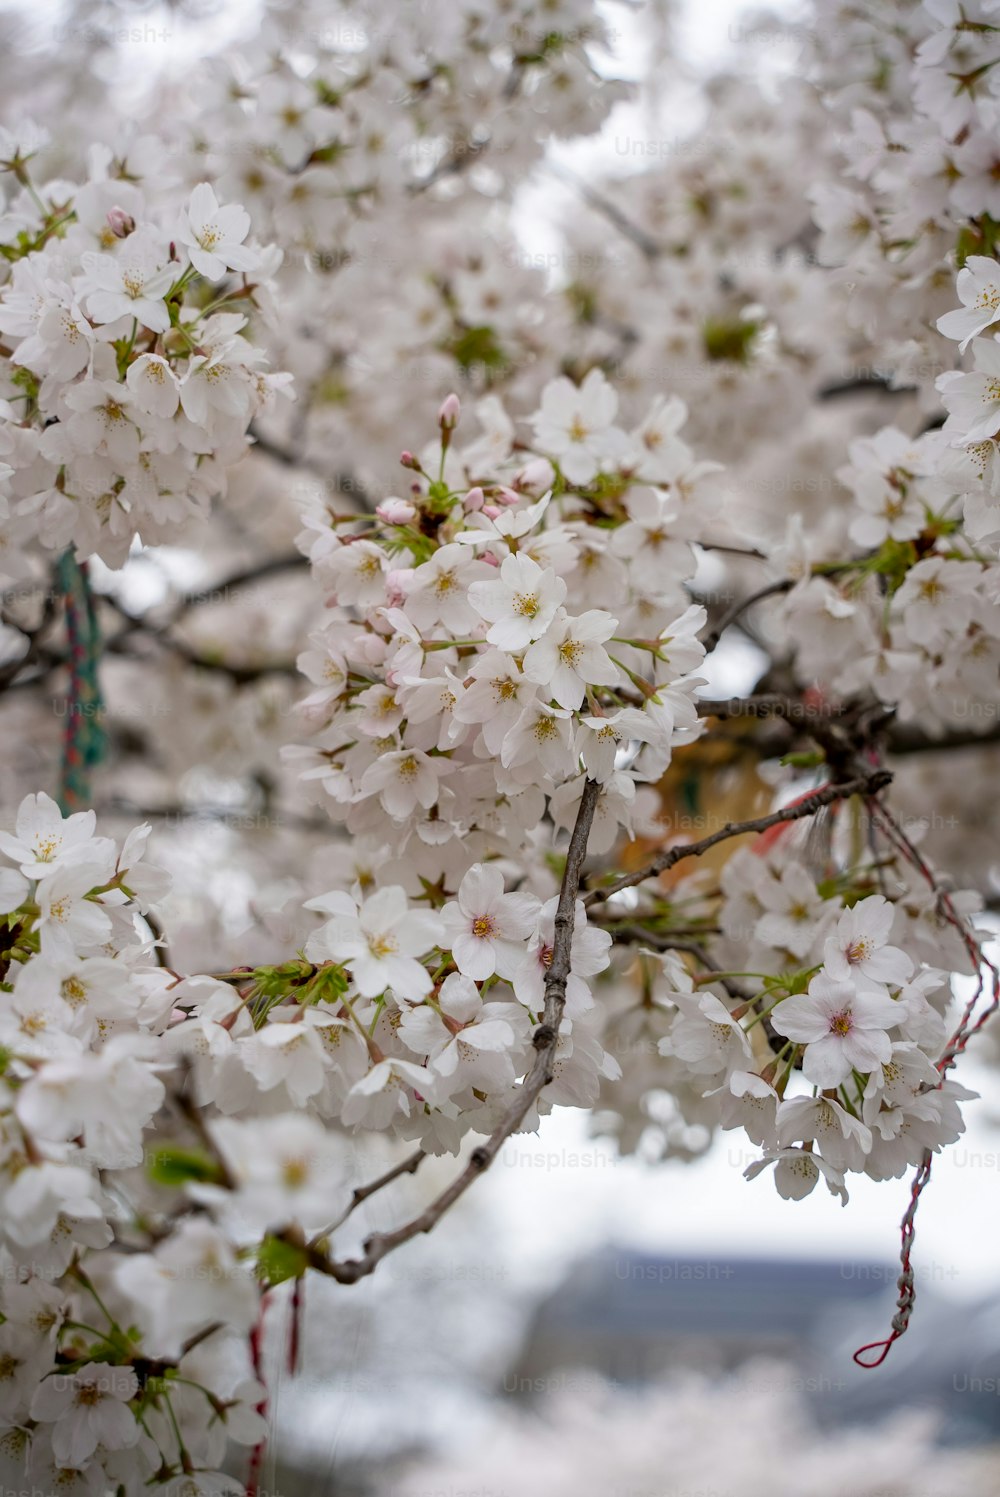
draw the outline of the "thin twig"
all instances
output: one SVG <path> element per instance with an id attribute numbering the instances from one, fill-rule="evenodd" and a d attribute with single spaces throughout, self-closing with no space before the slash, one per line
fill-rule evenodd
<path id="1" fill-rule="evenodd" d="M 671 868 L 682 859 L 700 855 L 719 843 L 740 835 L 763 832 L 774 826 L 804 818 L 837 801 L 859 794 L 871 797 L 888 785 L 893 777 L 890 771 L 879 769 L 840 783 L 828 784 L 791 805 L 765 816 L 741 822 L 728 823 L 719 830 L 696 842 L 673 846 L 663 851 L 646 868 L 622 877 L 607 887 L 592 890 L 583 897 L 585 905 L 608 899 L 613 894 L 638 884 Z"/>
<path id="2" fill-rule="evenodd" d="M 725 630 L 739 618 L 746 610 L 767 598 L 788 592 L 795 586 L 796 578 L 783 578 L 768 584 L 732 606 L 705 638 L 703 642 L 707 654 L 714 650 Z"/>
<path id="3" fill-rule="evenodd" d="M 414 1175 L 427 1156 L 423 1148 L 419 1148 L 412 1154 L 367 1185 L 358 1187 L 353 1190 L 350 1204 L 336 1222 L 324 1228 L 310 1240 L 314 1246 L 342 1225 L 364 1201 L 379 1192 L 404 1174 Z"/>

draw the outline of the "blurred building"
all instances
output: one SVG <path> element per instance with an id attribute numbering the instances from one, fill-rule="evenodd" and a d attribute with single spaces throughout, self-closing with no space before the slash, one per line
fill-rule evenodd
<path id="1" fill-rule="evenodd" d="M 879 1370 L 856 1367 L 851 1353 L 886 1334 L 895 1306 L 897 1267 L 878 1263 L 741 1258 L 670 1258 L 609 1247 L 579 1262 L 534 1312 L 519 1356 L 502 1383 L 505 1394 L 531 1399 L 553 1391 L 588 1373 L 627 1389 L 686 1372 L 772 1377 L 778 1361 L 787 1369 L 787 1384 L 808 1398 L 819 1424 L 880 1420 L 897 1409 L 927 1406 L 941 1412 L 943 1438 L 950 1441 L 1000 1440 L 1000 1297 L 970 1306 L 951 1299 L 944 1284 L 918 1283 L 918 1306 L 910 1329 Z"/>

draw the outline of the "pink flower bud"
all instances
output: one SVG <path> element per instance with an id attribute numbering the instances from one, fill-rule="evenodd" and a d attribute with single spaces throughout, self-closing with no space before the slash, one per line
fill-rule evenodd
<path id="1" fill-rule="evenodd" d="M 419 461 L 410 450 L 405 450 L 401 453 L 400 462 L 404 468 L 411 469 L 418 472 L 421 471 L 421 466 Z"/>
<path id="2" fill-rule="evenodd" d="M 487 564 L 499 569 L 500 565 L 500 561 L 492 552 L 486 551 L 481 554 L 479 559 Z"/>
<path id="3" fill-rule="evenodd" d="M 413 568 L 388 569 L 385 579 L 385 585 L 388 605 L 392 607 L 400 607 L 405 601 L 408 586 L 413 575 Z"/>
<path id="4" fill-rule="evenodd" d="M 482 509 L 484 502 L 484 493 L 481 487 L 476 486 L 470 489 L 463 502 L 463 508 L 468 514 Z"/>
<path id="5" fill-rule="evenodd" d="M 554 469 L 548 459 L 540 457 L 529 462 L 514 480 L 515 487 L 532 492 L 542 493 L 551 488 L 555 477 Z"/>
<path id="6" fill-rule="evenodd" d="M 494 504 L 484 504 L 482 510 L 483 515 L 492 520 L 496 520 L 502 512 L 502 508 Z"/>
<path id="7" fill-rule="evenodd" d="M 376 515 L 387 524 L 394 525 L 407 525 L 415 518 L 416 512 L 414 507 L 409 501 L 395 497 L 389 497 L 376 507 Z"/>
<path id="8" fill-rule="evenodd" d="M 495 490 L 493 498 L 494 503 L 505 507 L 509 507 L 520 502 L 520 496 L 511 489 L 504 487 L 500 487 Z"/>
<path id="9" fill-rule="evenodd" d="M 438 419 L 439 425 L 443 431 L 452 431 L 458 425 L 461 409 L 459 397 L 454 393 L 450 393 L 443 402 L 438 413 Z"/>
<path id="10" fill-rule="evenodd" d="M 123 209 L 114 205 L 107 214 L 107 222 L 112 232 L 116 238 L 123 239 L 129 236 L 135 229 L 135 220 Z"/>

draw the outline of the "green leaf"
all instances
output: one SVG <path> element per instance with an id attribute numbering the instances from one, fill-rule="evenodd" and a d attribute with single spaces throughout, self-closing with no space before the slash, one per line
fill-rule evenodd
<path id="1" fill-rule="evenodd" d="M 191 1181 L 207 1183 L 222 1183 L 222 1174 L 219 1164 L 205 1151 L 166 1144 L 147 1157 L 147 1172 L 151 1180 L 162 1185 L 176 1187 Z"/>
<path id="2" fill-rule="evenodd" d="M 702 330 L 703 345 L 708 358 L 715 361 L 727 361 L 745 365 L 749 363 L 754 340 L 761 328 L 761 322 L 750 319 L 711 319 L 704 324 Z"/>
<path id="3" fill-rule="evenodd" d="M 502 371 L 508 366 L 509 358 L 499 343 L 493 328 L 487 325 L 465 328 L 452 339 L 446 348 L 465 371 L 479 366 L 490 371 Z"/>
<path id="4" fill-rule="evenodd" d="M 292 1278 L 302 1277 L 308 1265 L 308 1255 L 304 1248 L 297 1247 L 283 1238 L 268 1236 L 262 1241 L 257 1258 L 257 1270 L 259 1276 L 270 1288 Z"/>

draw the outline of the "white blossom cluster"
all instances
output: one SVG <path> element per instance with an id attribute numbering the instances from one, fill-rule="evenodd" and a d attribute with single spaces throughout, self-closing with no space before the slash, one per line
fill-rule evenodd
<path id="1" fill-rule="evenodd" d="M 170 1058 L 162 1037 L 176 1018 L 172 975 L 154 962 L 152 938 L 142 912 L 165 891 L 165 876 L 143 860 L 149 828 L 139 828 L 121 847 L 96 833 L 93 811 L 64 817 L 45 794 L 24 801 L 13 832 L 0 835 L 4 993 L 0 1034 L 0 1475 L 8 1487 L 28 1479 L 42 1490 L 96 1495 L 122 1483 L 129 1492 L 173 1479 L 165 1461 L 181 1470 L 220 1467 L 228 1438 L 253 1445 L 265 1427 L 256 1410 L 264 1391 L 254 1378 L 245 1336 L 257 1316 L 258 1293 L 252 1275 L 224 1236 L 206 1219 L 184 1220 L 153 1253 L 114 1253 L 112 1246 L 140 1214 L 139 1200 L 155 1209 L 146 1175 L 146 1131 L 162 1107 Z M 227 1331 L 195 1345 L 196 1334 L 222 1315 Z M 228 1479 L 210 1477 L 194 1490 L 231 1490 Z"/>
<path id="2" fill-rule="evenodd" d="M 298 613 L 227 600 L 222 645 L 156 623 L 131 661 L 132 733 L 148 732 L 144 786 L 277 789 L 315 838 L 260 857 L 271 883 L 239 958 L 172 963 L 165 877 L 145 864 L 146 825 L 116 843 L 42 793 L 14 797 L 0 854 L 0 1483 L 76 1493 L 226 1491 L 225 1441 L 259 1447 L 261 1294 L 338 1262 L 357 1188 L 350 1136 L 370 1132 L 449 1156 L 563 1105 L 587 1107 L 624 1150 L 692 1157 L 720 1130 L 740 1129 L 784 1198 L 802 1198 L 822 1179 L 845 1202 L 849 1174 L 893 1180 L 958 1138 L 968 1091 L 948 1074 L 967 1037 L 951 980 L 977 976 L 977 891 L 958 890 L 867 790 L 899 737 L 988 736 L 1000 716 L 1000 302 L 995 3 L 866 4 L 818 21 L 806 82 L 783 80 L 776 106 L 743 80 L 719 83 L 709 126 L 626 181 L 609 212 L 600 183 L 571 227 L 555 286 L 518 254 L 516 187 L 543 156 L 544 136 L 593 132 L 623 91 L 600 77 L 594 51 L 610 39 L 590 0 L 273 7 L 240 61 L 191 69 L 198 121 L 169 113 L 157 138 L 113 123 L 78 171 L 30 124 L 0 129 L 0 568 L 5 588 L 71 551 L 118 569 L 186 547 L 257 562 L 247 534 L 268 537 L 264 570 L 298 529 L 299 601 L 315 622 L 296 666 L 311 688 L 292 717 Z M 714 644 L 735 623 L 772 654 L 759 696 L 731 714 L 705 700 Z M 597 786 L 557 1031 L 549 1023 L 557 907 L 573 827 Z M 3 659 L 0 684 L 33 686 L 65 665 L 43 623 L 24 627 L 27 678 Z M 896 410 L 823 405 L 844 384 L 902 402 Z M 146 622 L 129 615 L 97 670 L 107 681 Z M 293 479 L 254 491 L 261 453 L 228 474 L 253 445 Z M 727 840 L 750 805 L 774 822 L 751 844 Z M 830 795 L 793 829 L 772 818 L 818 790 Z M 396 456 L 448 388 L 434 438 Z M 774 749 L 754 714 L 770 700 L 787 733 Z M 185 896 L 199 917 L 203 876 L 189 852 Z M 552 1078 L 527 1090 L 549 1029 Z M 287 661 L 254 650 L 283 626 Z M 705 859 L 672 866 L 706 831 Z M 935 806 L 941 776 L 906 806 Z"/>
<path id="3" fill-rule="evenodd" d="M 257 249 L 247 242 L 251 220 L 242 205 L 220 203 L 208 182 L 199 183 L 180 208 L 159 209 L 155 197 L 164 167 L 163 151 L 152 138 L 141 137 L 124 158 L 95 147 L 85 183 L 32 179 L 37 157 L 46 147 L 45 133 L 30 124 L 2 132 L 0 167 L 12 189 L 0 221 L 0 248 L 10 274 L 0 289 L 0 334 L 3 338 L 0 417 L 1 514 L 5 579 L 24 575 L 31 541 L 121 565 L 138 534 L 147 542 L 165 539 L 225 487 L 225 470 L 246 450 L 249 420 L 289 385 L 289 376 L 267 374 L 264 351 L 246 338 L 247 309 L 269 307 L 269 279 L 280 263 L 280 251 Z"/>

